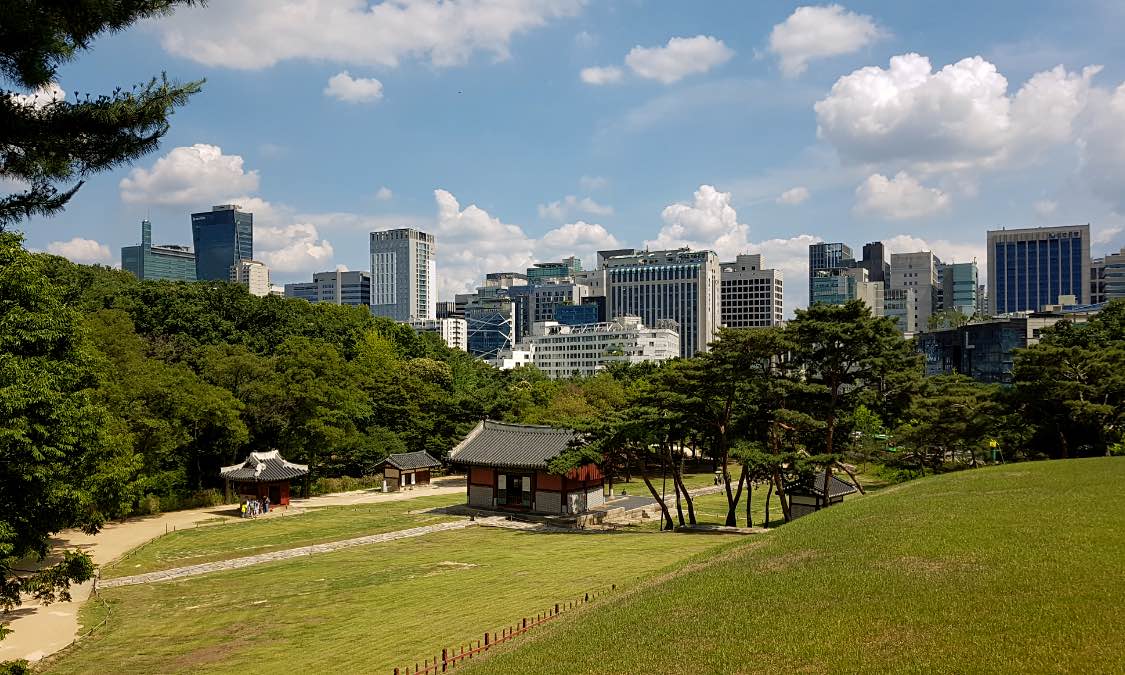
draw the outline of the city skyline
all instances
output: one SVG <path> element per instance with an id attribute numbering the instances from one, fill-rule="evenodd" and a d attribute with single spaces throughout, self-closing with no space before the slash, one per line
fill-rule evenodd
<path id="1" fill-rule="evenodd" d="M 91 179 L 61 216 L 27 223 L 28 246 L 88 262 L 116 263 L 119 246 L 136 244 L 136 223 L 148 216 L 164 241 L 188 242 L 176 233 L 186 214 L 214 204 L 239 203 L 256 214 L 256 250 L 279 282 L 301 281 L 338 265 L 367 270 L 360 238 L 375 229 L 410 227 L 433 233 L 445 244 L 439 298 L 471 288 L 483 274 L 575 254 L 589 266 L 597 249 L 630 246 L 664 249 L 683 244 L 716 250 L 722 260 L 759 253 L 784 273 L 787 313 L 807 303 L 807 246 L 814 241 L 884 241 L 888 254 L 932 249 L 943 261 L 985 260 L 984 230 L 1091 222 L 1092 255 L 1101 257 L 1125 245 L 1120 105 L 1125 105 L 1125 48 L 1101 30 L 1124 17 L 1113 3 L 1006 3 L 981 16 L 976 5 L 952 5 L 939 14 L 900 4 L 861 2 L 809 8 L 717 1 L 702 14 L 692 5 L 597 5 L 555 0 L 486 15 L 475 2 L 465 3 L 466 22 L 440 21 L 434 30 L 388 36 L 377 18 L 406 7 L 382 3 L 369 13 L 348 2 L 338 8 L 369 37 L 344 49 L 332 47 L 338 24 L 301 26 L 308 40 L 276 40 L 294 27 L 270 21 L 275 5 L 244 1 L 180 11 L 141 30 L 104 37 L 88 57 L 60 69 L 59 84 L 66 91 L 94 89 L 106 78 L 143 77 L 155 61 L 177 77 L 207 77 L 207 87 L 177 115 L 160 151 L 130 166 Z M 833 28 L 837 41 L 804 42 Z M 885 92 L 893 106 L 878 106 L 875 91 Z"/>

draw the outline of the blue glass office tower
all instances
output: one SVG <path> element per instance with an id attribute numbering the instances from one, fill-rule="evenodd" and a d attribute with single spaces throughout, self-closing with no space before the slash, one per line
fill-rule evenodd
<path id="1" fill-rule="evenodd" d="M 852 249 L 845 244 L 837 242 L 833 243 L 818 242 L 809 246 L 809 305 L 815 304 L 813 289 L 814 281 L 818 276 L 817 272 L 848 268 L 854 266 L 854 262 Z M 880 256 L 882 251 L 880 246 Z"/>
<path id="2" fill-rule="evenodd" d="M 1059 304 L 1060 296 L 1074 296 L 1076 305 L 1088 302 L 1090 282 L 1090 231 L 1087 225 L 988 231 L 987 238 L 989 314 L 996 316 L 1015 312 L 1038 311 L 1045 305 Z"/>
<path id="3" fill-rule="evenodd" d="M 239 205 L 218 205 L 208 212 L 195 213 L 191 215 L 194 247 L 196 256 L 196 276 L 198 280 L 230 280 L 230 266 L 240 260 L 253 259 L 253 214 L 241 211 Z"/>

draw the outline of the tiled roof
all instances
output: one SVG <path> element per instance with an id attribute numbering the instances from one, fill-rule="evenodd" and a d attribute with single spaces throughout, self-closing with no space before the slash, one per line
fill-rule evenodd
<path id="1" fill-rule="evenodd" d="M 273 450 L 265 452 L 252 452 L 245 461 L 239 464 L 221 468 L 220 474 L 223 479 L 251 482 L 263 482 L 289 480 L 306 475 L 308 471 L 308 466 L 288 462 L 282 458 L 278 450 Z"/>
<path id="2" fill-rule="evenodd" d="M 858 491 L 855 485 L 839 478 L 831 474 L 829 482 L 829 499 L 854 493 Z M 818 471 L 812 481 L 799 484 L 792 486 L 798 489 L 802 489 L 817 496 L 824 497 L 825 476 L 823 472 Z"/>
<path id="3" fill-rule="evenodd" d="M 474 428 L 462 442 L 450 452 L 450 461 L 459 464 L 507 468 L 546 469 L 548 462 L 568 448 L 576 433 L 570 429 L 531 425 L 510 424 L 492 421 L 484 421 Z"/>
<path id="4" fill-rule="evenodd" d="M 441 462 L 424 451 L 418 451 L 416 452 L 391 454 L 383 461 L 388 464 L 400 470 L 406 470 L 421 469 L 440 466 Z"/>

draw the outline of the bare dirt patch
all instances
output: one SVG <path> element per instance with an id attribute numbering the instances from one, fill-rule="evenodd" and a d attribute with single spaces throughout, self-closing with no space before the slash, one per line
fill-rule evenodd
<path id="1" fill-rule="evenodd" d="M 823 552 L 812 549 L 805 549 L 803 550 L 793 551 L 780 556 L 763 560 L 757 567 L 758 570 L 764 572 L 780 572 L 801 564 L 809 562 L 823 556 Z"/>

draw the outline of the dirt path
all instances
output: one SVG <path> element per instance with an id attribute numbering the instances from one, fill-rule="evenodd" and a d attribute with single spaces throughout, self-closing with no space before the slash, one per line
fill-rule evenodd
<path id="1" fill-rule="evenodd" d="M 0 661 L 19 659 L 37 661 L 64 648 L 78 636 L 78 609 L 90 597 L 92 581 L 72 588 L 72 600 L 44 606 L 29 600 L 5 617 L 12 632 L 0 642 Z M 233 507 L 210 507 L 196 510 L 173 512 L 106 525 L 98 535 L 90 536 L 76 530 L 62 532 L 54 540 L 55 547 L 61 549 L 79 548 L 90 554 L 96 565 L 103 565 L 123 555 L 130 550 L 172 529 L 182 529 L 220 518 L 235 519 Z M 448 479 L 436 479 L 433 486 L 386 494 L 370 490 L 325 495 L 304 500 L 293 500 L 289 512 L 277 511 L 276 518 L 320 507 L 404 500 L 427 496 L 459 493 L 464 491 L 464 477 L 452 477 Z"/>

